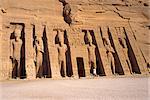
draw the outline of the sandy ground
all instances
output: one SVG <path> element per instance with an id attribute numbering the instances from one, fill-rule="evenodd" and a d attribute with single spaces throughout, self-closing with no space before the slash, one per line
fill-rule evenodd
<path id="1" fill-rule="evenodd" d="M 150 99 L 150 78 L 109 78 L 103 77 L 105 78 L 91 79 L 85 79 L 71 80 L 65 79 L 67 80 L 61 80 L 43 79 L 30 81 L 28 80 L 19 80 L 17 81 L 15 80 L 0 82 L 1 87 L 0 90 L 1 97 L 0 100 L 146 100 Z"/>

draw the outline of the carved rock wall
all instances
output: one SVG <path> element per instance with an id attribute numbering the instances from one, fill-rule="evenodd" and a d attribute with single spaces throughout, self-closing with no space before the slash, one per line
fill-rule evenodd
<path id="1" fill-rule="evenodd" d="M 95 51 L 96 61 L 96 71 L 99 76 L 110 76 L 114 74 L 125 75 L 131 75 L 132 73 L 141 74 L 147 74 L 150 65 L 149 52 L 150 44 L 149 37 L 149 14 L 147 13 L 149 9 L 149 2 L 146 0 L 105 0 L 64 0 L 70 5 L 71 9 L 70 17 L 72 18 L 72 22 L 69 24 L 64 21 L 63 11 L 63 7 L 62 3 L 58 0 L 33 0 L 29 2 L 28 0 L 6 0 L 0 2 L 0 41 L 0 79 L 2 80 L 14 78 L 12 76 L 13 67 L 12 69 L 12 61 L 10 57 L 11 40 L 15 40 L 15 37 L 13 37 L 15 27 L 18 25 L 23 27 L 20 38 L 23 42 L 22 47 L 22 51 L 20 51 L 22 55 L 20 58 L 21 60 L 21 74 L 21 78 L 36 79 L 36 67 L 35 54 L 36 54 L 34 46 L 35 44 L 35 36 L 42 38 L 43 45 L 44 49 L 44 53 L 42 56 L 42 64 L 41 69 L 42 73 L 42 77 L 55 78 L 59 78 L 63 76 L 63 67 L 59 68 L 58 50 L 58 46 L 59 42 L 57 38 L 58 30 L 63 30 L 64 36 L 64 43 L 67 47 L 66 58 L 66 62 L 67 76 L 78 77 L 90 77 L 90 67 L 87 47 L 88 43 L 86 40 L 86 35 L 89 31 L 92 38 L 92 42 L 96 47 Z M 104 44 L 104 38 L 106 37 L 110 40 L 110 45 L 114 50 L 113 57 L 115 61 L 115 73 L 113 72 L 111 67 L 108 61 L 108 53 Z M 119 36 L 116 30 L 117 28 L 122 29 L 119 34 L 125 35 L 124 36 L 125 43 L 127 48 L 122 47 L 120 43 Z"/>

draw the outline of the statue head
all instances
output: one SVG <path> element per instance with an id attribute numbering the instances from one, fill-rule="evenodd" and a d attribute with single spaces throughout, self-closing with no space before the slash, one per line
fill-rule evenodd
<path id="1" fill-rule="evenodd" d="M 42 41 L 42 37 L 36 36 L 35 42 L 38 44 L 40 44 Z"/>
<path id="2" fill-rule="evenodd" d="M 36 35 L 35 38 L 35 43 L 39 43 L 39 39 Z"/>
<path id="3" fill-rule="evenodd" d="M 107 45 L 111 45 L 110 42 L 110 41 L 108 37 L 103 37 L 104 44 Z"/>
<path id="4" fill-rule="evenodd" d="M 20 39 L 21 35 L 21 29 L 16 28 L 14 32 L 15 37 L 16 41 Z"/>
<path id="5" fill-rule="evenodd" d="M 87 36 L 88 42 L 91 47 L 92 44 L 92 35 L 91 37 L 90 32 L 87 32 Z"/>
<path id="6" fill-rule="evenodd" d="M 58 37 L 60 45 L 62 45 L 64 42 L 64 30 L 60 29 L 58 31 Z"/>

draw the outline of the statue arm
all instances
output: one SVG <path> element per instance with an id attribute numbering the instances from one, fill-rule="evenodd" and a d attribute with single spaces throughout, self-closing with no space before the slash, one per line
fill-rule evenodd
<path id="1" fill-rule="evenodd" d="M 41 50 L 40 50 L 43 54 L 44 52 L 44 48 L 42 44 L 41 46 Z"/>
<path id="2" fill-rule="evenodd" d="M 35 42 L 36 49 L 42 53 L 44 53 L 44 49 L 43 42 L 40 38 L 40 40 L 37 41 L 39 42 Z"/>
<path id="3" fill-rule="evenodd" d="M 114 53 L 115 53 L 115 49 L 114 51 L 113 47 L 109 47 L 111 48 L 111 52 Z"/>
<path id="4" fill-rule="evenodd" d="M 108 45 L 105 45 L 106 52 L 107 51 L 109 51 L 109 49 Z"/>
<path id="5" fill-rule="evenodd" d="M 40 52 L 44 53 L 44 48 L 42 42 L 39 44 L 38 45 Z"/>
<path id="6" fill-rule="evenodd" d="M 94 44 L 94 49 L 96 49 L 96 46 Z"/>
<path id="7" fill-rule="evenodd" d="M 13 40 L 11 40 L 10 43 L 10 57 L 12 60 L 13 56 Z"/>
<path id="8" fill-rule="evenodd" d="M 125 48 L 127 48 L 126 39 L 127 38 L 123 38 L 123 43 Z"/>
<path id="9" fill-rule="evenodd" d="M 67 51 L 68 47 L 67 49 L 67 45 L 65 45 L 65 51 Z"/>

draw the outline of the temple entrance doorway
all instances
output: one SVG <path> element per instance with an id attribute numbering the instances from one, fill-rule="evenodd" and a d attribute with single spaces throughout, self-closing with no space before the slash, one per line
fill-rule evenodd
<path id="1" fill-rule="evenodd" d="M 78 57 L 76 58 L 77 60 L 78 73 L 80 79 L 80 77 L 85 77 L 85 73 L 84 62 L 82 57 Z"/>

